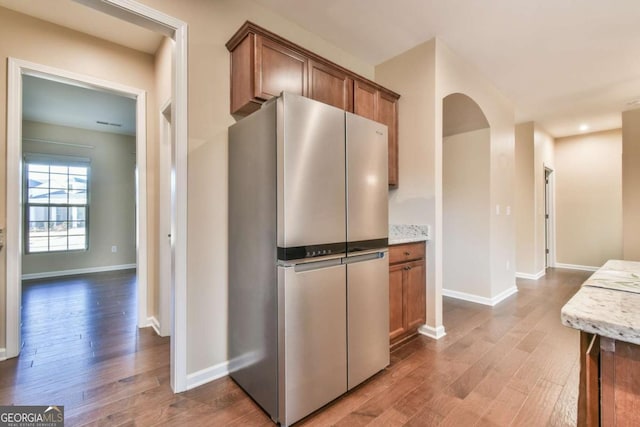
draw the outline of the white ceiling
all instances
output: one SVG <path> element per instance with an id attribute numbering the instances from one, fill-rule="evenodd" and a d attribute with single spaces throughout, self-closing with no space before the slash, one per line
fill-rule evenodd
<path id="1" fill-rule="evenodd" d="M 636 0 L 397 0 L 325 0 L 321 2 L 309 0 L 254 0 L 371 64 L 377 64 L 434 37 L 438 37 L 454 51 L 488 78 L 516 107 L 516 122 L 533 120 L 539 123 L 555 137 L 576 134 L 581 123 L 588 123 L 591 131 L 621 127 L 620 111 L 640 107 L 626 104 L 640 97 L 640 1 Z M 44 8 L 44 0 L 0 0 L 0 5 L 146 52 L 154 52 L 160 42 L 160 36 L 104 15 L 69 0 L 47 0 Z"/>
<path id="2" fill-rule="evenodd" d="M 114 94 L 25 75 L 23 79 L 23 119 L 98 131 L 131 135 L 136 135 L 136 100 Z"/>
<path id="3" fill-rule="evenodd" d="M 621 126 L 620 111 L 631 108 L 626 103 L 640 96 L 640 1 L 636 0 L 407 0 L 325 0 L 321 2 L 308 0 L 255 0 L 258 2 L 372 64 L 377 64 L 436 36 L 488 78 L 516 107 L 516 122 L 535 120 L 555 136 L 576 134 L 581 123 L 589 123 L 591 130 L 609 129 Z"/>

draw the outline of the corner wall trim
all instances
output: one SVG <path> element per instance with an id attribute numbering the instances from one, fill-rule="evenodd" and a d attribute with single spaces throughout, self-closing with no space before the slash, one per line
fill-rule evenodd
<path id="1" fill-rule="evenodd" d="M 505 299 L 514 294 L 518 292 L 517 286 L 514 286 L 509 288 L 495 296 L 491 298 L 483 297 L 477 295 L 456 291 L 445 289 L 442 290 L 443 297 L 444 296 L 480 304 L 490 306 L 494 306 L 501 302 Z"/>
<path id="2" fill-rule="evenodd" d="M 57 277 L 84 274 L 122 270 L 137 268 L 135 263 L 133 264 L 115 265 L 111 266 L 95 267 L 77 269 L 56 271 L 37 273 L 24 274 L 21 276 L 22 280 L 26 280 Z"/>
<path id="3" fill-rule="evenodd" d="M 546 274 L 546 270 L 544 269 L 535 274 L 524 273 L 516 272 L 514 277 L 518 278 L 532 280 L 537 280 L 541 278 Z"/>
<path id="4" fill-rule="evenodd" d="M 445 336 L 446 334 L 444 326 L 441 325 L 434 328 L 426 324 L 419 326 L 418 331 L 420 334 L 437 340 Z"/>
<path id="5" fill-rule="evenodd" d="M 210 382 L 228 375 L 229 373 L 229 363 L 230 362 L 226 361 L 210 367 L 187 375 L 187 385 L 186 389 L 189 390 L 197 387 L 206 383 Z"/>
<path id="6" fill-rule="evenodd" d="M 560 268 L 577 270 L 586 271 L 590 271 L 594 272 L 598 270 L 600 267 L 587 266 L 581 265 L 568 264 L 560 263 L 556 263 L 554 268 Z"/>
<path id="7" fill-rule="evenodd" d="M 0 348 L 0 362 L 6 360 L 7 358 L 6 348 Z"/>

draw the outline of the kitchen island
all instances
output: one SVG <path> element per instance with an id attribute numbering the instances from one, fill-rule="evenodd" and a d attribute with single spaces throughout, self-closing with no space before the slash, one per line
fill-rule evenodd
<path id="1" fill-rule="evenodd" d="M 561 320 L 564 325 L 580 330 L 580 385 L 578 407 L 578 426 L 609 426 L 640 425 L 640 262 L 610 260 L 591 276 L 561 310 Z"/>

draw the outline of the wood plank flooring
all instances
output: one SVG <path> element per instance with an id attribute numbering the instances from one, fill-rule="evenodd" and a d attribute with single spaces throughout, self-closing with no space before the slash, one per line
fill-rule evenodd
<path id="1" fill-rule="evenodd" d="M 559 310 L 591 273 L 551 268 L 540 281 L 518 280 L 519 293 L 493 308 L 448 298 L 444 300 L 444 319 L 447 335 L 439 341 L 420 336 L 393 351 L 390 366 L 354 390 L 298 423 L 302 426 L 575 426 L 576 420 L 579 333 L 560 325 Z M 69 278 L 49 284 L 34 281 L 24 286 L 24 348 L 20 357 L 0 363 L 0 404 L 65 404 L 66 425 L 261 426 L 273 425 L 269 418 L 233 381 L 226 377 L 175 396 L 169 388 L 169 340 L 157 336 L 150 328 L 139 330 L 135 327 L 135 277 L 131 271 Z"/>

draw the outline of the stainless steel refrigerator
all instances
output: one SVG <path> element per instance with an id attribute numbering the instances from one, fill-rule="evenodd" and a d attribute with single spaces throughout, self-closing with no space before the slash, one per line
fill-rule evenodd
<path id="1" fill-rule="evenodd" d="M 388 255 L 387 126 L 310 99 L 285 93 L 229 128 L 229 295 L 228 336 L 230 376 L 277 422 L 287 426 L 315 411 L 384 368 L 389 363 L 388 288 Z"/>

